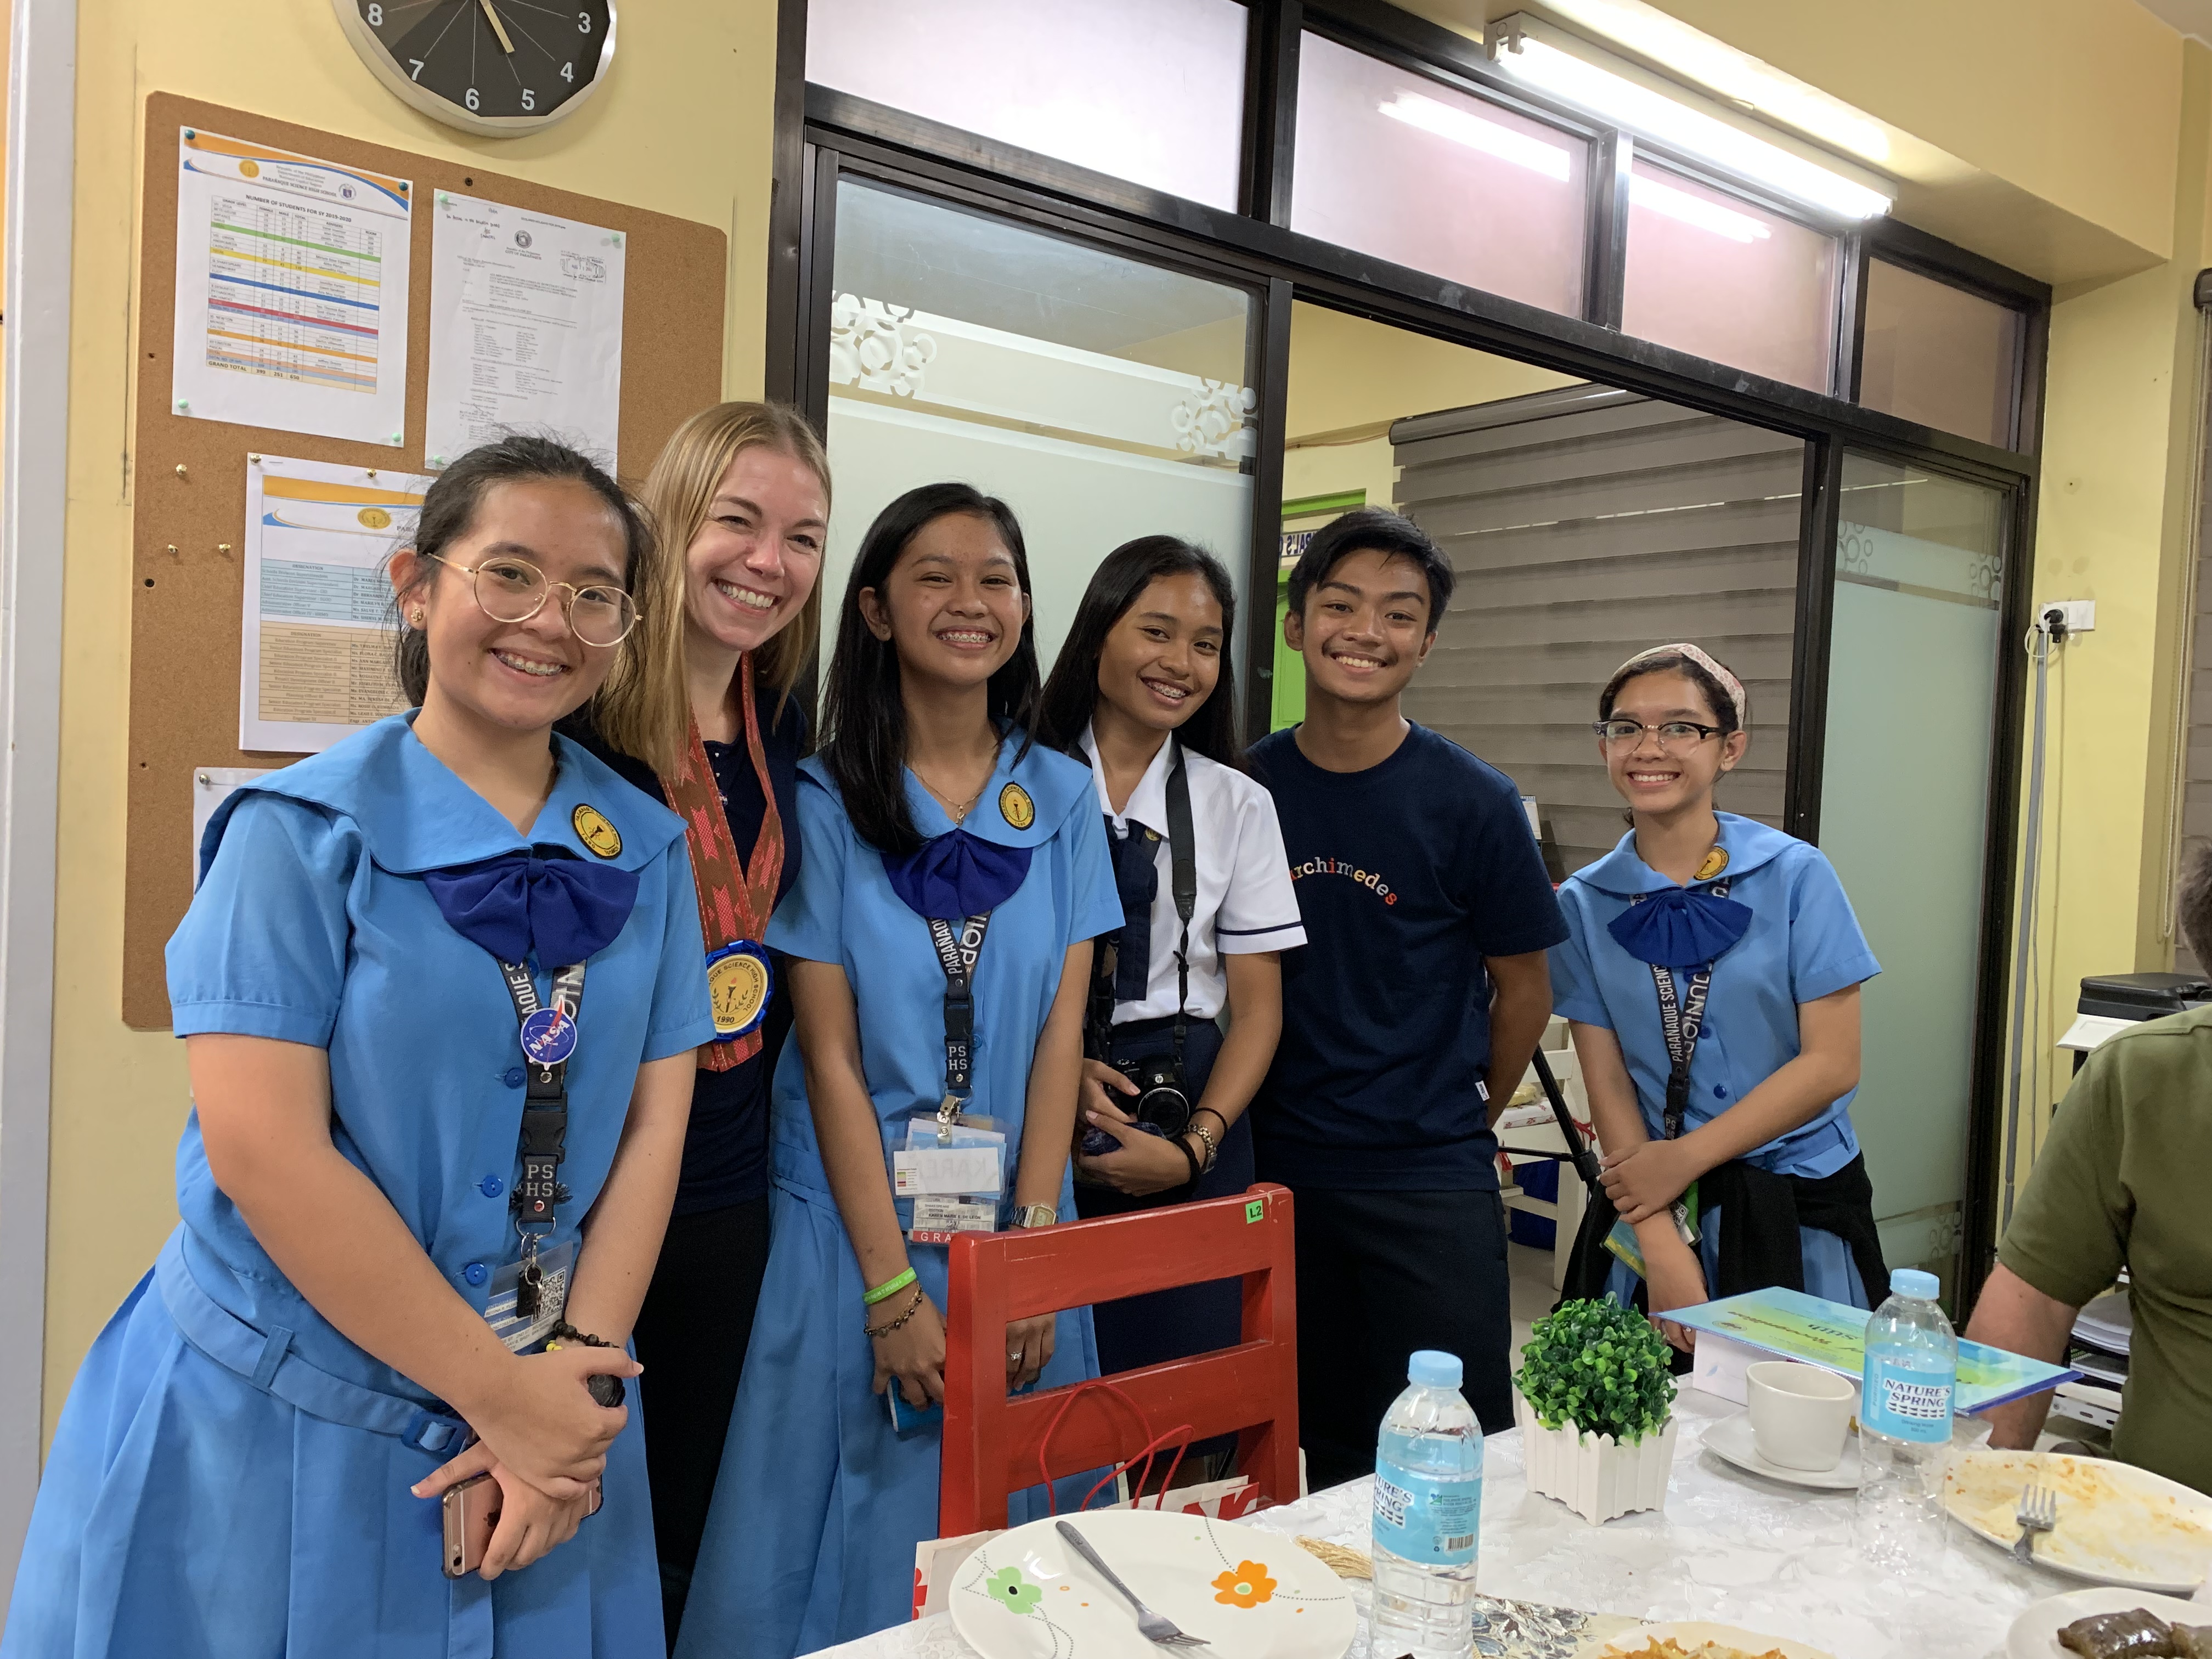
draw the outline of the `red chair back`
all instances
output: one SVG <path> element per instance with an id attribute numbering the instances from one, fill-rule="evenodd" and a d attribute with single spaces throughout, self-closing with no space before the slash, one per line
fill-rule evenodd
<path id="1" fill-rule="evenodd" d="M 1096 1388 L 1052 1425 L 1079 1384 L 1010 1398 L 1006 1385 L 1006 1328 L 1013 1320 L 1231 1276 L 1243 1278 L 1242 1339 L 1237 1346 L 1111 1376 L 1108 1380 L 1142 1412 L 1157 1434 L 1188 1423 L 1192 1442 L 1239 1431 L 1239 1472 L 1253 1478 L 1261 1498 L 1286 1504 L 1299 1496 L 1292 1195 L 1285 1187 L 1261 1182 L 1239 1195 L 1039 1229 L 957 1235 L 951 1245 L 939 1536 L 951 1537 L 1006 1526 L 1009 1493 L 1039 1483 L 1039 1453 L 1050 1431 L 1046 1467 L 1054 1479 L 1118 1464 L 1144 1449 L 1144 1432 L 1125 1405 Z"/>

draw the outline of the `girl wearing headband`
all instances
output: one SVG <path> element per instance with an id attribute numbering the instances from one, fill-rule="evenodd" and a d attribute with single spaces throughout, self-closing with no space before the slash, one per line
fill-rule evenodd
<path id="1" fill-rule="evenodd" d="M 1777 1284 L 1862 1308 L 1887 1281 L 1874 1223 L 1871 1188 L 1848 1112 L 1860 1073 L 1859 985 L 1879 970 L 1832 866 L 1815 848 L 1749 818 L 1714 809 L 1716 784 L 1741 761 L 1749 742 L 1747 698 L 1738 678 L 1694 644 L 1675 643 L 1638 653 L 1613 674 L 1598 700 L 1597 744 L 1613 785 L 1628 802 L 1631 829 L 1611 853 L 1570 877 L 1559 893 L 1571 938 L 1551 953 L 1556 1012 L 1569 1019 L 1605 1159 L 1605 1200 L 1593 1200 L 1574 1254 L 1568 1295 L 1612 1294 L 1653 1315 Z M 1660 1319 L 1669 1340 L 1686 1349 L 1687 1333 Z"/>

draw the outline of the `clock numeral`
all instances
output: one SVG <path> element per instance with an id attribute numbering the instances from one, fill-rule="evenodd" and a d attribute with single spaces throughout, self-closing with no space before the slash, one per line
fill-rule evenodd
<path id="1" fill-rule="evenodd" d="M 367 9 L 367 20 L 372 27 L 381 27 L 384 21 L 382 4 L 372 3 Z"/>
<path id="2" fill-rule="evenodd" d="M 419 81 L 420 73 L 424 66 L 424 61 L 417 59 L 409 59 L 411 68 L 410 79 Z"/>
<path id="3" fill-rule="evenodd" d="M 534 90 L 528 88 L 524 88 L 521 94 L 521 102 L 523 109 L 526 112 L 534 111 L 535 107 Z"/>
<path id="4" fill-rule="evenodd" d="M 466 107 L 472 112 L 477 111 L 479 105 L 479 97 L 477 90 L 472 87 L 466 90 L 465 100 Z"/>
<path id="5" fill-rule="evenodd" d="M 592 29 L 592 15 L 586 11 L 578 13 L 579 33 L 588 35 Z"/>
<path id="6" fill-rule="evenodd" d="M 561 73 L 562 79 L 566 82 L 574 82 L 574 63 L 564 63 L 562 67 Z"/>

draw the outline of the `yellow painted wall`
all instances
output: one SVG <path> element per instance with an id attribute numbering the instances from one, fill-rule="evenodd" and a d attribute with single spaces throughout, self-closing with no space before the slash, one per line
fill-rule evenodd
<path id="1" fill-rule="evenodd" d="M 757 394 L 762 377 L 775 31 L 775 0 L 658 0 L 624 7 L 611 77 L 576 116 L 544 133 L 510 141 L 479 140 L 421 117 L 385 92 L 355 57 L 325 0 L 232 0 L 186 7 L 168 0 L 82 0 L 80 26 L 75 264 L 65 609 L 46 1411 L 49 1432 L 82 1352 L 173 1224 L 172 1154 L 187 1107 L 181 1047 L 165 1034 L 131 1033 L 119 1018 L 131 517 L 130 374 L 143 99 L 156 89 L 190 95 L 398 148 L 459 160 L 722 228 L 730 237 L 728 324 L 722 379 L 732 395 Z"/>

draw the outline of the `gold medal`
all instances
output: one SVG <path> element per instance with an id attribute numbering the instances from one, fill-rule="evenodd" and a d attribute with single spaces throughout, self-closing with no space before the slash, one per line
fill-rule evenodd
<path id="1" fill-rule="evenodd" d="M 1035 808 L 1032 799 L 1021 786 L 1009 781 L 1001 791 L 997 803 L 1003 819 L 1015 830 L 1026 830 L 1035 822 Z"/>
<path id="2" fill-rule="evenodd" d="M 602 859 L 613 859 L 620 854 L 623 844 L 619 833 L 609 819 L 591 805 L 579 804 L 572 812 L 572 824 L 579 838 L 588 850 Z"/>
<path id="3" fill-rule="evenodd" d="M 728 1038 L 744 1035 L 759 1024 L 772 986 L 772 971 L 759 946 L 749 941 L 739 941 L 711 957 L 707 963 L 712 1017 L 719 1037 Z"/>
<path id="4" fill-rule="evenodd" d="M 1723 848 L 1715 846 L 1698 868 L 1692 879 L 1698 882 L 1706 882 L 1715 879 L 1725 871 L 1729 862 L 1729 854 Z"/>

